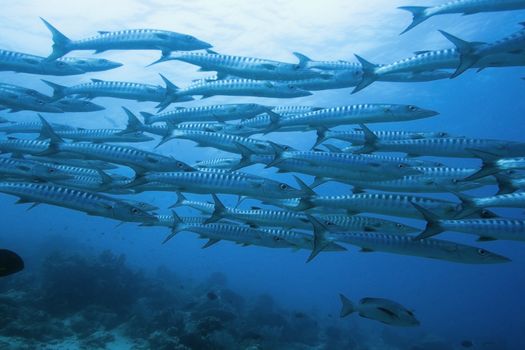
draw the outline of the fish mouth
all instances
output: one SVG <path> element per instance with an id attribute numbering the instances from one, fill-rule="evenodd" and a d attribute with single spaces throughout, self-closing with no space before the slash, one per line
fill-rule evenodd
<path id="1" fill-rule="evenodd" d="M 422 113 L 424 115 L 427 117 L 431 117 L 439 115 L 440 113 L 436 111 L 430 110 L 423 110 Z"/>
<path id="2" fill-rule="evenodd" d="M 112 61 L 108 63 L 105 65 L 109 68 L 107 69 L 113 69 L 118 68 L 124 65 L 125 64 L 118 62 Z"/>

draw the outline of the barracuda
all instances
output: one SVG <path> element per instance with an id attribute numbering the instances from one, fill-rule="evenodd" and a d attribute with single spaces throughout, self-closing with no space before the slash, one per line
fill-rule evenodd
<path id="1" fill-rule="evenodd" d="M 385 152 L 402 152 L 412 156 L 435 156 L 473 158 L 472 149 L 485 151 L 503 157 L 511 157 L 525 155 L 525 143 L 507 141 L 484 139 L 477 139 L 461 137 L 419 139 L 396 141 L 380 141 L 374 133 L 364 125 L 360 126 L 365 132 L 366 142 L 362 149 L 357 152 L 362 153 L 366 153 L 378 151 Z"/>
<path id="2" fill-rule="evenodd" d="M 63 159 L 59 158 L 60 154 L 57 154 L 52 157 L 25 155 L 24 158 L 46 163 L 57 166 L 65 166 L 76 167 L 84 169 L 89 168 L 97 168 L 103 170 L 109 170 L 118 168 L 118 165 L 113 164 L 108 162 L 97 160 L 75 159 L 67 158 Z"/>
<path id="3" fill-rule="evenodd" d="M 434 239 L 414 240 L 412 236 L 390 235 L 379 233 L 366 233 L 330 232 L 318 221 L 314 218 L 310 217 L 314 230 L 314 248 L 310 260 L 323 250 L 323 248 L 332 242 L 345 243 L 360 247 L 362 252 L 384 252 L 402 255 L 415 256 L 467 264 L 490 264 L 511 262 L 508 258 L 488 251 L 484 249 L 447 241 Z"/>
<path id="4" fill-rule="evenodd" d="M 103 192 L 115 194 L 133 194 L 133 190 L 121 188 L 131 180 L 118 177 L 115 179 L 102 171 L 98 171 L 99 176 L 81 175 L 75 175 L 71 178 L 62 180 L 53 181 L 53 183 L 60 185 L 93 192 Z"/>
<path id="5" fill-rule="evenodd" d="M 414 175 L 392 180 L 376 181 L 365 180 L 361 181 L 349 181 L 354 187 L 354 192 L 360 192 L 364 189 L 369 189 L 394 192 L 412 192 L 431 193 L 454 192 L 460 192 L 478 188 L 488 185 L 494 185 L 495 181 L 490 178 L 486 178 L 479 181 L 463 181 L 466 177 L 476 171 L 475 169 L 463 168 L 435 167 L 418 167 L 413 170 L 421 171 L 421 175 Z"/>
<path id="6" fill-rule="evenodd" d="M 421 172 L 413 169 L 399 157 L 393 157 L 391 158 L 384 156 L 380 158 L 370 157 L 364 157 L 347 153 L 322 152 L 314 151 L 289 151 L 278 145 L 271 143 L 274 149 L 275 158 L 266 167 L 277 165 L 284 160 L 291 159 L 302 161 L 314 166 L 328 167 L 337 169 L 351 177 L 357 173 L 363 175 L 374 174 L 376 178 L 381 177 L 381 178 L 392 179 L 410 175 L 420 174 Z"/>
<path id="7" fill-rule="evenodd" d="M 425 239 L 447 231 L 460 232 L 475 235 L 479 237 L 478 241 L 503 240 L 525 241 L 525 221 L 521 220 L 505 219 L 501 218 L 485 219 L 444 220 L 439 218 L 432 212 L 421 206 L 414 204 L 415 208 L 419 210 L 426 222 L 425 228 L 415 239 Z"/>
<path id="8" fill-rule="evenodd" d="M 407 74 L 413 74 L 415 78 L 419 77 L 423 80 L 427 75 L 430 81 L 435 74 L 439 78 L 452 78 L 454 73 L 438 71 L 442 69 L 457 69 L 461 62 L 461 52 L 455 48 L 448 48 L 450 49 L 416 51 L 414 56 L 402 59 L 386 65 L 378 65 L 370 62 L 360 56 L 356 56 L 363 68 L 362 79 L 357 85 L 353 92 L 357 92 L 377 81 L 395 81 L 391 77 L 406 77 Z M 520 55 L 503 53 L 496 53 L 482 58 L 471 67 L 481 70 L 487 67 L 504 67 L 521 66 L 525 65 L 525 54 Z"/>
<path id="9" fill-rule="evenodd" d="M 0 124 L 0 132 L 3 132 L 7 134 L 26 133 L 41 133 L 42 125 L 40 121 L 28 122 L 10 122 L 4 119 L 4 123 Z M 62 124 L 50 123 L 54 130 L 58 131 L 69 130 L 76 130 L 77 128 L 68 125 Z"/>
<path id="10" fill-rule="evenodd" d="M 458 76 L 468 69 L 472 67 L 484 57 L 489 57 L 496 54 L 506 53 L 514 55 L 525 55 L 525 22 L 521 23 L 522 28 L 518 31 L 493 43 L 488 43 L 468 42 L 458 38 L 446 32 L 442 31 L 440 32 L 455 45 L 460 54 L 460 62 L 456 70 L 451 77 L 453 78 Z M 485 68 L 487 66 L 482 66 L 481 69 Z"/>
<path id="11" fill-rule="evenodd" d="M 336 131 L 322 128 L 318 128 L 317 133 L 317 139 L 314 147 L 330 139 L 334 139 L 349 142 L 353 145 L 364 145 L 366 142 L 365 132 L 361 129 L 357 129 L 346 131 Z M 449 137 L 448 133 L 444 132 L 417 132 L 395 131 L 374 131 L 374 133 L 380 142 L 383 141 L 394 141 L 418 139 L 429 138 L 438 138 Z"/>
<path id="12" fill-rule="evenodd" d="M 310 222 L 305 214 L 292 211 L 277 210 L 254 208 L 246 210 L 229 207 L 225 207 L 215 194 L 212 194 L 214 200 L 213 211 L 210 218 L 206 219 L 206 223 L 215 222 L 222 219 L 228 219 L 240 221 L 249 225 L 255 228 L 261 226 L 278 227 L 302 229 L 311 229 Z M 386 220 L 362 216 L 332 215 L 322 215 L 317 218 L 330 228 L 336 227 L 340 229 L 355 231 L 364 231 L 369 232 L 376 231 L 397 234 L 403 234 L 417 232 L 416 228 Z M 210 207 L 206 203 L 204 204 L 188 201 L 184 199 L 177 200 L 182 205 L 187 205 L 198 210 L 209 213 Z"/>
<path id="13" fill-rule="evenodd" d="M 83 74 L 84 70 L 80 69 L 69 63 L 64 61 L 54 61 L 52 62 L 46 61 L 44 57 L 18 52 L 4 50 L 0 50 L 0 71 L 12 71 L 22 73 L 49 75 L 61 76 Z"/>
<path id="14" fill-rule="evenodd" d="M 53 99 L 58 100 L 66 96 L 76 95 L 91 99 L 98 97 L 110 97 L 122 99 L 126 99 L 140 101 L 146 101 L 159 102 L 158 108 L 163 109 L 167 107 L 172 102 L 181 102 L 193 100 L 187 96 L 177 97 L 176 95 L 178 88 L 163 76 L 161 76 L 167 86 L 164 88 L 160 86 L 147 84 L 115 81 L 106 81 L 98 79 L 91 79 L 91 82 L 83 83 L 69 87 L 63 86 L 49 81 L 41 80 L 53 89 Z"/>
<path id="15" fill-rule="evenodd" d="M 277 82 L 261 80 L 237 79 L 230 79 L 228 80 L 221 80 L 205 82 L 197 82 L 177 91 L 176 98 L 185 97 L 195 95 L 201 95 L 204 99 L 215 95 L 236 96 L 249 96 L 258 97 L 287 98 L 302 97 L 311 95 L 312 93 L 308 91 L 300 89 L 293 85 L 281 82 Z"/>
<path id="16" fill-rule="evenodd" d="M 247 79 L 280 81 L 278 80 L 298 80 L 319 77 L 329 77 L 328 73 L 309 69 L 300 65 L 281 62 L 272 60 L 249 57 L 224 55 L 209 51 L 206 53 L 200 53 L 192 52 L 164 55 L 153 64 L 171 60 L 177 60 L 192 64 L 201 67 L 198 71 L 217 71 L 219 76 L 231 75 Z"/>
<path id="17" fill-rule="evenodd" d="M 314 246 L 314 238 L 313 234 L 301 231 L 293 230 L 289 230 L 273 228 L 261 228 L 260 231 L 267 233 L 274 237 L 275 240 L 283 240 L 287 242 L 292 245 L 294 249 L 301 249 L 312 250 Z M 346 251 L 347 249 L 339 245 L 334 242 L 331 242 L 322 250 L 330 252 L 339 251 Z"/>
<path id="18" fill-rule="evenodd" d="M 16 90 L 14 90 L 5 86 L 7 84 L 2 84 L 0 87 L 0 105 L 1 105 L 9 109 L 11 113 L 26 110 L 38 111 L 42 112 L 55 113 L 63 113 L 63 110 L 55 106 L 49 104 L 47 99 L 43 99 L 32 96 Z"/>
<path id="19" fill-rule="evenodd" d="M 220 105 L 216 105 L 193 107 L 188 108 L 180 107 L 174 110 L 153 115 L 152 113 L 140 112 L 144 119 L 145 124 L 152 124 L 158 122 L 166 122 L 172 124 L 177 124 L 185 122 L 201 122 L 214 121 L 223 122 L 241 119 L 246 119 L 251 118 L 262 113 L 273 113 L 271 107 L 255 104 L 224 104 Z"/>
<path id="20" fill-rule="evenodd" d="M 461 204 L 454 203 L 449 201 L 423 197 L 400 194 L 382 193 L 359 193 L 361 194 L 330 196 L 313 196 L 309 198 L 301 198 L 299 203 L 295 210 L 304 210 L 312 208 L 334 209 L 345 210 L 350 215 L 361 213 L 370 213 L 412 218 L 423 218 L 418 210 L 413 207 L 412 202 L 431 209 L 443 218 L 454 218 L 459 215 L 462 215 L 464 209 Z"/>
<path id="21" fill-rule="evenodd" d="M 127 108 L 123 107 L 123 109 L 126 113 L 128 117 L 128 122 L 125 130 L 121 131 L 121 134 L 140 132 L 146 132 L 165 137 L 170 136 L 173 130 L 180 129 L 187 130 L 210 131 L 210 132 L 221 131 L 225 128 L 225 124 L 221 123 L 189 123 L 185 122 L 174 125 L 169 124 L 169 123 L 149 125 L 143 123 L 130 111 Z"/>
<path id="22" fill-rule="evenodd" d="M 197 233 L 203 238 L 207 238 L 208 242 L 202 247 L 205 248 L 212 246 L 222 240 L 226 240 L 241 244 L 245 246 L 254 245 L 275 248 L 288 248 L 294 246 L 277 236 L 265 231 L 253 229 L 248 227 L 239 225 L 222 223 L 214 223 L 205 225 L 193 224 L 184 224 L 177 214 L 173 213 L 174 225 L 171 234 L 167 236 L 163 243 L 165 243 L 179 232 L 186 231 Z"/>
<path id="23" fill-rule="evenodd" d="M 67 173 L 33 160 L 10 158 L 0 157 L 0 177 L 17 179 L 21 178 L 29 180 L 48 181 L 66 179 L 70 177 Z"/>
<path id="24" fill-rule="evenodd" d="M 65 139 L 70 139 L 76 142 L 82 141 L 86 141 L 94 143 L 115 142 L 145 142 L 153 140 L 155 139 L 142 133 L 143 132 L 124 133 L 119 129 L 87 129 L 65 130 L 55 130 L 54 126 L 52 126 L 58 136 Z M 41 136 L 40 139 L 45 139 L 47 136 Z"/>
<path id="25" fill-rule="evenodd" d="M 82 50 L 95 50 L 95 54 L 109 50 L 160 50 L 166 54 L 172 51 L 187 51 L 211 48 L 211 45 L 196 38 L 190 35 L 168 31 L 152 29 L 135 29 L 115 31 L 99 31 L 98 35 L 79 40 L 71 40 L 59 31 L 48 22 L 42 18 L 41 19 L 52 35 L 53 43 L 53 52 L 48 56 L 47 60 L 51 61 L 63 56 L 71 51 Z"/>
<path id="26" fill-rule="evenodd" d="M 85 72 L 94 72 L 105 71 L 117 68 L 122 66 L 124 64 L 117 62 L 101 58 L 87 58 L 67 57 L 63 57 L 57 60 L 48 63 L 59 62 L 64 62 L 72 66 Z"/>
<path id="27" fill-rule="evenodd" d="M 415 120 L 434 116 L 438 114 L 437 112 L 420 108 L 412 105 L 374 104 L 360 104 L 328 108 L 320 110 L 283 118 L 276 118 L 272 119 L 272 123 L 266 130 L 266 132 L 277 131 L 282 127 L 299 126 L 303 126 L 304 130 L 315 129 L 321 127 L 326 128 L 331 126 L 335 126 L 348 124 L 392 122 Z"/>
<path id="28" fill-rule="evenodd" d="M 466 212 L 469 213 L 479 211 L 479 209 L 487 208 L 491 207 L 492 208 L 502 207 L 503 208 L 525 208 L 525 192 L 518 192 L 514 193 L 504 194 L 485 197 L 471 197 L 459 194 L 455 194 L 460 198 L 466 208 Z M 424 205 L 421 206 L 425 207 Z"/>
<path id="29" fill-rule="evenodd" d="M 178 216 L 173 210 L 171 215 L 155 215 L 157 221 L 153 223 L 144 223 L 139 226 L 156 226 L 172 228 L 176 225 L 176 217 Z M 187 225 L 203 225 L 206 218 L 204 217 L 179 217 L 182 222 L 182 224 Z"/>
<path id="30" fill-rule="evenodd" d="M 521 0 L 457 0 L 453 1 L 449 1 L 440 5 L 431 7 L 411 6 L 405 6 L 398 8 L 409 12 L 413 15 L 412 23 L 400 34 L 403 34 L 429 18 L 436 15 L 449 14 L 458 14 L 469 15 L 484 12 L 507 11 L 512 10 L 525 9 L 525 1 Z"/>
<path id="31" fill-rule="evenodd" d="M 43 203 L 81 211 L 91 215 L 106 217 L 127 222 L 153 222 L 155 217 L 143 210 L 124 201 L 118 200 L 111 197 L 95 193 L 83 191 L 55 185 L 40 184 L 17 182 L 0 182 L 0 192 L 20 197 L 17 203 L 32 203 L 36 204 Z"/>
<path id="32" fill-rule="evenodd" d="M 234 194 L 252 197 L 293 198 L 307 195 L 311 195 L 313 191 L 304 189 L 298 190 L 286 184 L 275 181 L 254 175 L 237 172 L 231 172 L 206 170 L 208 171 L 180 172 L 163 172 L 165 173 L 152 172 L 136 177 L 134 181 L 127 186 L 131 188 L 145 184 L 152 183 L 160 183 L 158 190 L 171 191 L 178 191 L 205 194 L 212 193 Z M 169 185 L 167 187 L 161 184 Z"/>
<path id="33" fill-rule="evenodd" d="M 157 146 L 157 147 L 173 139 L 184 139 L 196 142 L 198 147 L 210 147 L 232 153 L 240 153 L 239 146 L 240 145 L 247 148 L 252 152 L 256 154 L 274 154 L 274 149 L 272 144 L 268 141 L 223 133 L 192 130 L 176 129 L 168 136 L 163 138 Z M 286 149 L 291 149 L 289 146 L 279 145 L 279 147 Z"/>
<path id="34" fill-rule="evenodd" d="M 122 146 L 105 144 L 85 143 L 66 143 L 55 133 L 50 125 L 41 116 L 40 118 L 43 124 L 42 135 L 50 139 L 46 149 L 39 153 L 41 155 L 47 155 L 65 152 L 79 156 L 88 159 L 100 160 L 123 165 L 130 167 L 137 173 L 142 173 L 149 170 L 162 171 L 191 171 L 195 169 L 186 164 L 173 158 L 127 146 Z"/>

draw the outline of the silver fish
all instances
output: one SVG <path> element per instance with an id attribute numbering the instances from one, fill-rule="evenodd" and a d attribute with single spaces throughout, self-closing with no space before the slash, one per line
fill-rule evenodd
<path id="1" fill-rule="evenodd" d="M 429 18 L 436 15 L 449 14 L 458 14 L 469 15 L 483 12 L 506 11 L 512 10 L 525 9 L 525 1 L 521 0 L 453 0 L 433 7 L 413 6 L 405 6 L 398 8 L 409 12 L 413 15 L 412 23 L 400 34 L 403 34 Z"/>
<path id="2" fill-rule="evenodd" d="M 211 45 L 196 38 L 190 35 L 168 31 L 151 29 L 136 29 L 116 31 L 99 31 L 98 35 L 79 40 L 71 40 L 42 18 L 41 19 L 52 34 L 53 42 L 53 52 L 48 56 L 47 60 L 51 61 L 61 57 L 72 51 L 81 50 L 93 50 L 97 53 L 103 52 L 109 50 L 160 50 L 166 54 L 172 51 L 189 51 L 210 48 Z"/>
<path id="3" fill-rule="evenodd" d="M 17 196 L 20 198 L 17 203 L 32 203 L 36 204 L 43 203 L 59 206 L 84 212 L 90 215 L 102 216 L 128 222 L 151 222 L 155 220 L 154 216 L 143 210 L 124 201 L 118 200 L 108 196 L 55 185 L 41 184 L 18 182 L 0 182 L 0 192 Z"/>
<path id="4" fill-rule="evenodd" d="M 46 61 L 44 57 L 18 52 L 4 50 L 0 50 L 0 71 L 11 71 L 23 73 L 50 75 L 61 76 L 83 74 L 85 71 L 65 61 L 54 61 L 52 62 Z"/>

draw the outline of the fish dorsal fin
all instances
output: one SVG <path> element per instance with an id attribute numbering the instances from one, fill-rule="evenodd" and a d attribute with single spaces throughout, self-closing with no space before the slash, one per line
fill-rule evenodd
<path id="1" fill-rule="evenodd" d="M 299 60 L 299 64 L 298 64 L 300 68 L 304 68 L 307 67 L 308 63 L 312 61 L 309 57 L 301 53 L 297 52 L 293 52 L 293 55 Z"/>
<path id="2" fill-rule="evenodd" d="M 215 51 L 210 49 L 206 49 L 206 51 L 208 54 L 219 55 L 219 53 Z"/>
<path id="3" fill-rule="evenodd" d="M 422 50 L 418 51 L 415 51 L 414 54 L 416 55 L 420 55 L 428 53 L 432 51 L 433 50 Z"/>
<path id="4" fill-rule="evenodd" d="M 97 31 L 98 34 L 101 35 L 109 34 L 111 32 L 109 31 Z"/>
<path id="5" fill-rule="evenodd" d="M 249 207 L 252 209 L 250 210 L 257 210 L 258 211 L 263 209 L 260 207 L 254 206 Z"/>
<path id="6" fill-rule="evenodd" d="M 99 83 L 104 82 L 104 80 L 100 79 L 91 78 L 91 81 L 94 83 Z"/>

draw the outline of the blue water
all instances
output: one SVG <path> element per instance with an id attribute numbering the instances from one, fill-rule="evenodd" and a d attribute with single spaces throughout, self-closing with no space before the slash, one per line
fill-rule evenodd
<path id="1" fill-rule="evenodd" d="M 458 350 L 462 340 L 473 340 L 475 349 L 525 349 L 525 268 L 525 257 L 521 242 L 500 241 L 483 243 L 474 242 L 472 236 L 446 233 L 441 238 L 481 246 L 513 259 L 511 263 L 494 265 L 467 265 L 380 253 L 360 253 L 354 246 L 344 253 L 323 253 L 311 263 L 304 264 L 309 252 L 239 246 L 225 241 L 204 250 L 200 248 L 204 242 L 191 233 L 180 234 L 165 245 L 160 245 L 168 230 L 164 228 L 143 228 L 131 223 L 116 227 L 117 222 L 43 204 L 28 212 L 25 205 L 15 205 L 13 196 L 0 195 L 1 225 L 0 246 L 15 250 L 26 259 L 26 271 L 0 281 L 0 293 L 16 280 L 31 282 L 23 276 L 38 276 L 44 258 L 56 250 L 67 255 L 93 257 L 105 250 L 126 255 L 126 264 L 132 269 L 142 270 L 147 277 L 158 279 L 156 272 L 159 266 L 166 266 L 188 284 L 206 280 L 211 273 L 218 271 L 227 276 L 229 287 L 250 301 L 267 293 L 285 310 L 302 310 L 323 325 L 334 325 L 343 329 L 348 337 L 358 330 L 367 338 L 383 337 L 385 342 L 369 349 L 404 349 L 422 339 L 438 339 Z M 188 33 L 211 43 L 219 53 L 258 57 L 294 62 L 293 51 L 302 52 L 317 60 L 353 60 L 353 53 L 357 53 L 373 62 L 386 63 L 412 55 L 413 51 L 451 47 L 436 29 L 443 29 L 472 41 L 492 41 L 516 31 L 525 11 L 480 14 L 468 16 L 453 15 L 434 17 L 401 37 L 397 34 L 409 23 L 409 15 L 395 8 L 402 5 L 422 5 L 416 1 L 248 1 L 96 1 L 67 3 L 58 1 L 3 1 L 0 16 L 0 48 L 47 56 L 51 47 L 50 35 L 37 16 L 45 18 L 73 39 L 87 37 L 99 30 L 156 28 Z M 453 135 L 523 141 L 523 118 L 525 114 L 524 68 L 497 68 L 477 73 L 471 69 L 456 79 L 421 83 L 375 83 L 357 94 L 350 95 L 351 89 L 319 91 L 308 97 L 284 100 L 242 97 L 218 97 L 182 104 L 186 106 L 241 102 L 253 102 L 270 105 L 334 106 L 358 103 L 390 103 L 411 104 L 441 112 L 438 117 L 416 121 L 373 125 L 374 130 L 446 131 Z M 160 84 L 159 72 L 180 86 L 186 86 L 191 80 L 208 76 L 193 66 L 180 62 L 169 62 L 146 68 L 160 53 L 152 51 L 109 51 L 98 56 L 125 63 L 123 67 L 110 71 L 67 77 L 50 77 L 51 81 L 70 86 L 92 78 Z M 339 321 L 339 292 L 354 300 L 368 296 L 385 297 L 399 302 L 415 311 L 422 325 L 414 329 L 388 328 L 389 336 L 383 333 L 384 326 L 354 315 Z M 154 111 L 154 103 L 99 98 L 94 101 L 106 107 L 105 111 L 93 113 L 42 114 L 50 121 L 89 128 L 124 127 L 126 120 L 121 105 L 135 111 Z M 191 141 L 173 140 L 157 150 L 189 163 L 226 154 L 210 148 L 196 148 Z M 39 80 L 47 77 L 18 73 L 0 72 L 0 81 L 25 86 L 51 95 L 51 89 Z M 267 139 L 308 150 L 315 140 L 315 132 L 270 134 Z M 158 205 L 165 214 L 175 199 L 175 193 L 151 192 L 132 197 Z M 276 174 L 274 170 L 252 165 L 247 171 L 293 184 L 293 176 Z M 350 186 L 334 183 L 318 187 L 321 194 L 350 193 Z M 35 120 L 36 113 L 28 111 L 7 115 L 12 120 Z M 473 160 L 453 159 L 447 164 L 463 166 L 476 166 Z M 522 217 L 522 211 L 498 210 L 500 214 Z M 397 336 L 404 338 L 402 347 L 387 343 Z M 494 192 L 493 187 L 471 193 L 486 196 Z M 223 195 L 225 204 L 234 205 L 235 197 Z M 177 209 L 180 215 L 197 214 L 187 208 Z M 71 56 L 88 57 L 90 52 L 74 52 Z M 187 195 L 191 198 L 208 200 L 209 196 Z M 150 150 L 157 142 L 139 145 Z M 16 289 L 24 291 L 24 283 L 18 282 Z M 425 5 L 443 1 L 425 1 Z M 312 177 L 302 176 L 309 183 Z"/>

